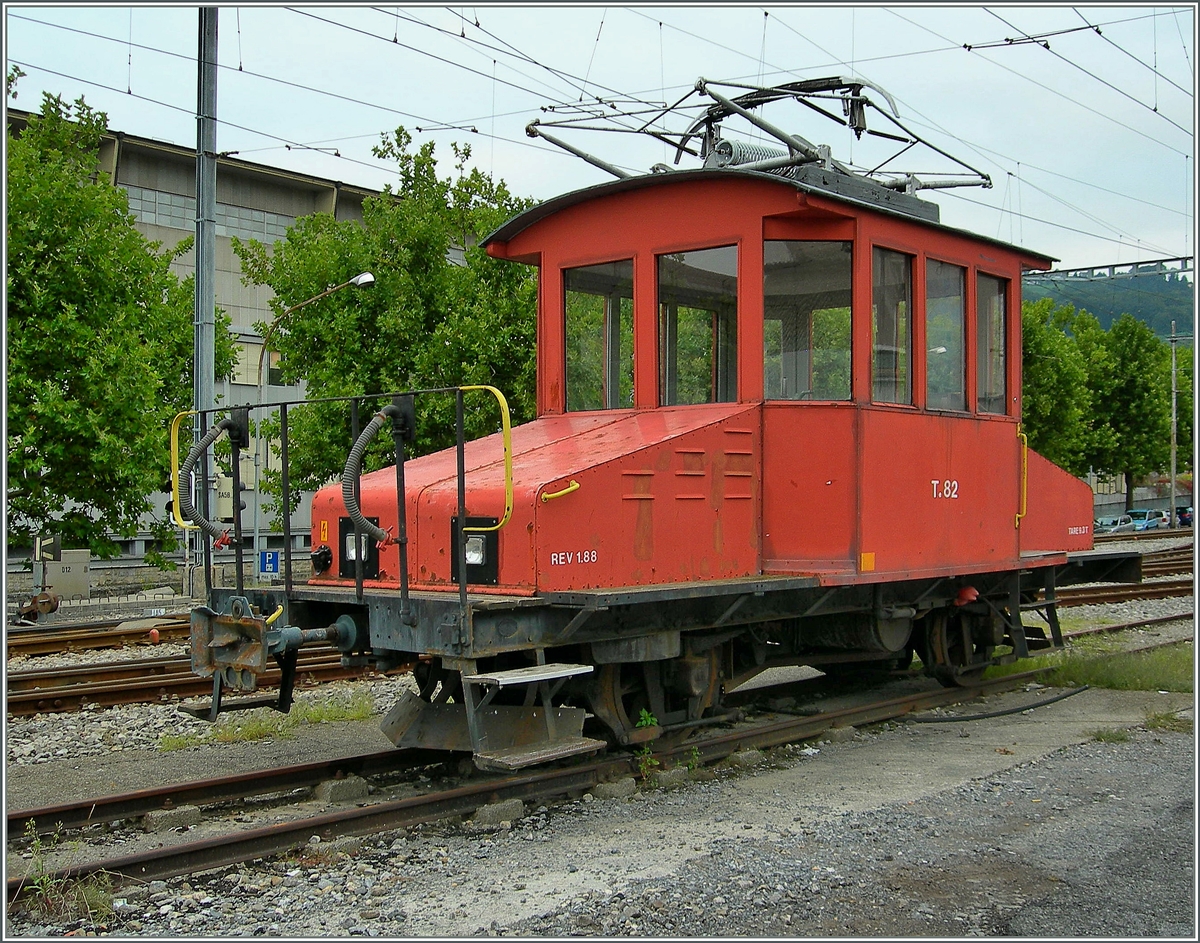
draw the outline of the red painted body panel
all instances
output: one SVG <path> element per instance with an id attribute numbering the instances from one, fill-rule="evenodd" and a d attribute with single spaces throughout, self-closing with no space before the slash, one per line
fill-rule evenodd
<path id="1" fill-rule="evenodd" d="M 851 404 L 824 405 L 796 403 L 767 403 L 763 409 L 763 569 L 769 573 L 811 573 L 831 570 L 853 572 L 855 565 L 857 479 L 855 431 L 858 410 Z"/>
<path id="2" fill-rule="evenodd" d="M 1027 516 L 1021 521 L 1021 552 L 1044 551 L 1078 551 L 1094 549 L 1093 523 L 1094 497 L 1089 486 L 1052 463 L 1031 449 L 1028 456 Z"/>
<path id="3" fill-rule="evenodd" d="M 967 570 L 1013 568 L 1018 557 L 1015 521 L 1019 491 L 1019 443 L 1014 422 L 1001 419 L 984 419 L 923 414 L 910 409 L 874 408 L 863 410 L 860 479 L 860 572 L 871 573 L 871 562 L 862 555 L 874 554 L 874 572 L 914 574 L 951 567 Z"/>
<path id="4" fill-rule="evenodd" d="M 759 435 L 757 407 L 721 404 L 639 412 L 613 411 L 546 417 L 514 429 L 514 513 L 500 533 L 500 586 L 509 591 L 524 592 L 636 585 L 753 575 L 758 572 Z M 409 498 L 410 576 L 415 588 L 451 588 L 451 518 L 457 510 L 456 459 L 452 449 L 405 463 Z M 466 444 L 468 516 L 501 516 L 505 503 L 502 440 L 495 435 Z M 367 517 L 378 516 L 383 529 L 395 526 L 395 475 L 390 467 L 362 477 L 359 503 Z M 313 546 L 319 545 L 321 532 L 337 534 L 337 517 L 345 515 L 339 484 L 320 490 L 313 502 Z M 381 550 L 381 578 L 370 585 L 398 585 L 398 548 L 389 545 Z M 543 503 L 541 495 L 561 491 L 574 479 L 581 486 L 576 492 Z"/>

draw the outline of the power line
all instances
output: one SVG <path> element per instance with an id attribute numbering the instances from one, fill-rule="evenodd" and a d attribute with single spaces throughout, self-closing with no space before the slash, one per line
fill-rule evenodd
<path id="1" fill-rule="evenodd" d="M 23 61 L 10 59 L 11 63 L 25 68 L 37 70 L 72 81 L 113 92 L 125 97 L 129 97 L 188 115 L 194 118 L 195 110 L 176 105 L 136 93 L 130 93 L 113 86 Z M 309 145 L 254 128 L 232 122 L 227 119 L 218 118 L 218 125 L 239 130 L 275 141 L 286 147 L 300 149 L 310 149 Z M 499 136 L 495 137 L 508 143 L 531 147 L 545 154 L 567 156 L 557 149 L 539 146 L 536 142 L 510 139 Z M 374 164 L 340 154 L 329 156 L 378 171 L 385 168 L 379 164 Z M 489 138 L 494 136 L 487 133 L 475 131 L 479 136 Z M 264 148 L 258 150 L 279 149 L 277 148 Z M 229 154 L 237 152 L 223 152 Z"/>
<path id="2" fill-rule="evenodd" d="M 986 62 L 1030 83 L 1087 111 L 1103 119 L 1111 122 L 1166 149 L 1183 156 L 1190 156 L 1186 153 L 1144 132 L 1114 118 L 1026 75 L 986 56 L 981 56 Z M 895 8 L 887 7 L 887 12 L 945 41 L 949 40 L 929 27 L 908 18 L 897 12 Z"/>
<path id="3" fill-rule="evenodd" d="M 1017 213 L 1019 218 L 1082 235 L 1123 246 L 1128 248 L 1128 241 L 1100 235 L 1092 231 L 1080 229 L 1027 214 Z M 947 189 L 944 193 L 947 197 L 987 209 L 999 211 L 996 207 L 964 196 L 960 193 Z M 1169 250 L 1159 247 L 1147 242 L 1146 246 L 1160 252 L 1169 253 Z"/>
<path id="4" fill-rule="evenodd" d="M 1080 71 L 1138 105 L 1158 116 L 1186 134 L 1193 133 L 1182 126 L 1152 106 L 1145 103 L 1092 72 L 1067 58 L 1049 47 L 1048 43 L 1041 46 L 1057 58 Z M 1011 28 L 1028 36 L 1024 32 L 992 10 L 985 8 L 987 12 Z"/>
<path id="5" fill-rule="evenodd" d="M 1091 24 L 1076 7 L 1072 7 L 1073 11 L 1088 24 L 1088 28 L 1115 48 L 1136 62 L 1186 95 L 1190 98 L 1194 97 L 1193 92 L 1179 85 L 1150 65 L 1144 62 L 1139 58 L 1126 50 L 1103 33 L 1098 25 Z"/>
<path id="6" fill-rule="evenodd" d="M 218 65 L 220 69 L 345 101 L 427 123 L 445 124 L 434 119 L 425 117 L 380 104 L 366 101 L 327 90 L 321 89 L 262 73 L 226 65 Z M 134 43 L 70 26 L 42 21 L 14 14 L 8 14 L 11 18 L 123 45 L 129 45 L 138 49 L 189 62 L 194 62 L 194 56 L 188 55 L 157 47 Z M 456 127 L 457 130 L 470 131 L 475 129 Z"/>
<path id="7" fill-rule="evenodd" d="M 262 73 L 225 66 L 218 67 L 227 71 L 237 72 L 248 77 L 274 83 L 378 110 L 422 122 L 426 126 L 415 128 L 420 132 L 439 130 L 459 130 L 489 138 L 499 139 L 511 144 L 534 149 L 542 153 L 562 156 L 560 151 L 523 138 L 512 138 L 482 133 L 476 128 L 445 122 L 323 89 L 310 86 Z M 192 115 L 194 111 L 170 103 L 140 95 L 40 66 L 19 63 L 45 72 L 143 100 Z M 76 28 L 11 14 L 15 18 L 35 24 L 79 34 L 106 41 L 124 45 L 127 41 Z M 288 147 L 305 148 L 310 147 L 266 132 L 218 119 L 220 124 L 279 141 Z M 160 48 L 141 44 L 132 44 L 136 48 L 191 62 L 194 57 Z M 374 165 L 338 154 L 333 156 L 376 169 L 380 169 Z M 331 142 L 356 139 L 351 137 L 330 139 Z M 274 148 L 261 148 L 256 151 L 278 149 Z M 509 112 L 504 115 L 519 114 L 523 112 Z"/>

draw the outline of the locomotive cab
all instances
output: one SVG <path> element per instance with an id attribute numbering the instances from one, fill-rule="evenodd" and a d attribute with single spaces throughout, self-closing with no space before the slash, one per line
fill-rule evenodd
<path id="1" fill-rule="evenodd" d="M 470 751 L 481 768 L 510 769 L 616 744 L 682 737 L 725 716 L 721 697 L 770 667 L 808 665 L 827 671 L 907 666 L 915 654 L 944 684 L 966 683 L 995 661 L 1003 643 L 1010 659 L 1061 641 L 1053 604 L 1056 581 L 1096 577 L 1067 558 L 1092 546 L 1092 496 L 1089 487 L 1028 450 L 1021 432 L 1020 278 L 1025 269 L 1050 267 L 1046 256 L 941 225 L 936 205 L 808 162 L 781 173 L 728 166 L 626 177 L 549 200 L 512 219 L 483 242 L 490 256 L 538 267 L 536 420 L 443 452 L 406 460 L 397 430 L 397 466 L 361 476 L 350 460 L 342 482 L 319 490 L 312 503 L 313 576 L 305 583 L 238 594 L 237 618 L 228 614 L 232 592 L 214 591 L 214 605 L 192 620 L 199 668 L 237 685 L 247 639 L 272 652 L 263 613 L 281 611 L 288 626 L 327 627 L 349 658 L 370 658 L 383 668 L 412 663 L 416 684 L 383 723 L 396 744 Z M 395 403 L 378 414 L 368 432 L 409 421 Z M 1046 629 L 1030 630 L 1021 619 L 1031 607 L 1046 613 Z"/>

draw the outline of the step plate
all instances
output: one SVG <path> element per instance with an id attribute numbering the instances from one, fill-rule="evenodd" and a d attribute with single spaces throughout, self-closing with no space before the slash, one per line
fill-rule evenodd
<path id="1" fill-rule="evenodd" d="M 536 665 L 503 671 L 489 672 L 464 676 L 463 681 L 468 682 L 492 685 L 500 687 L 516 684 L 528 684 L 585 674 L 593 672 L 593 666 L 576 664 L 548 664 Z"/>
<path id="2" fill-rule="evenodd" d="M 527 746 L 517 747 L 481 753 L 474 756 L 475 765 L 482 770 L 495 771 L 511 771 L 582 753 L 594 752 L 605 747 L 605 742 L 585 737 L 577 737 Z"/>

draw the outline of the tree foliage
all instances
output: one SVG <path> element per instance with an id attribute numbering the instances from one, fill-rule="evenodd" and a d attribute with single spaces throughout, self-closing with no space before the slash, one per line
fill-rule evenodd
<path id="1" fill-rule="evenodd" d="M 1023 423 L 1028 433 L 1030 446 L 1047 458 L 1074 474 L 1083 475 L 1088 469 L 1087 457 L 1092 436 L 1088 420 L 1091 397 L 1086 363 L 1078 346 L 1068 333 L 1075 319 L 1074 310 L 1069 307 L 1056 307 L 1050 299 L 1024 304 L 1022 318 L 1023 340 Z"/>
<path id="2" fill-rule="evenodd" d="M 1125 477 L 1127 501 L 1131 507 L 1135 479 L 1165 469 L 1170 461 L 1170 350 L 1145 323 L 1125 314 L 1106 331 L 1088 311 L 1075 312 L 1070 306 L 1056 307 L 1050 299 L 1026 303 L 1023 310 L 1024 358 L 1023 417 L 1033 448 L 1077 474 L 1090 469 L 1102 474 L 1119 474 Z M 1180 408 L 1189 411 L 1189 422 L 1179 424 L 1180 451 L 1191 451 L 1191 371 L 1184 370 L 1178 383 Z"/>
<path id="3" fill-rule="evenodd" d="M 1158 339 L 1147 325 L 1129 315 L 1122 315 L 1105 335 L 1106 364 L 1104 385 L 1095 390 L 1094 411 L 1097 422 L 1104 422 L 1111 434 L 1110 444 L 1095 449 L 1092 463 L 1096 470 L 1125 475 L 1127 506 L 1132 507 L 1134 479 L 1162 469 L 1168 465 L 1170 444 L 1170 356 L 1168 346 Z"/>
<path id="4" fill-rule="evenodd" d="M 536 275 L 531 268 L 490 258 L 476 242 L 530 203 L 512 196 L 504 185 L 477 170 L 465 171 L 470 149 L 455 146 L 455 174 L 440 179 L 431 142 L 412 152 L 410 135 L 401 127 L 375 148 L 376 155 L 397 161 L 399 185 L 363 202 L 363 223 L 317 214 L 297 220 L 285 238 L 269 247 L 255 240 L 234 242 L 246 283 L 271 286 L 276 315 L 365 270 L 375 274 L 373 286 L 341 291 L 292 312 L 278 322 L 270 345 L 279 352 L 284 382 L 306 381 L 308 399 L 480 384 L 496 385 L 507 397 L 515 424 L 535 414 L 535 347 Z M 347 403 L 311 403 L 289 410 L 289 482 L 298 490 L 318 488 L 341 471 L 352 443 Z M 453 444 L 455 397 L 443 393 L 417 396 L 417 455 Z M 475 393 L 467 409 L 465 426 L 468 439 L 497 430 L 498 414 L 486 393 Z M 364 459 L 364 469 L 378 468 L 391 461 L 391 437 L 380 435 Z M 261 429 L 269 436 L 278 432 L 277 419 L 267 419 Z M 380 402 L 364 405 L 362 425 Z M 450 259 L 453 250 L 461 250 L 462 263 Z M 279 488 L 270 471 L 266 487 Z"/>
<path id="5" fill-rule="evenodd" d="M 57 96 L 45 95 L 41 110 L 19 136 L 7 135 L 7 438 L 9 539 L 27 539 L 36 532 L 60 533 L 66 545 L 87 546 L 99 556 L 113 556 L 118 548 L 112 537 L 136 534 L 141 517 L 150 511 L 149 494 L 169 490 L 168 426 L 172 415 L 191 406 L 193 293 L 191 279 L 181 283 L 169 267 L 187 243 L 166 254 L 136 231 L 125 193 L 97 171 L 100 142 L 107 118 L 80 99 L 70 106 Z M 219 376 L 233 368 L 233 340 L 219 327 L 216 362 Z M 162 525 L 159 536 L 169 536 L 170 528 Z"/>

